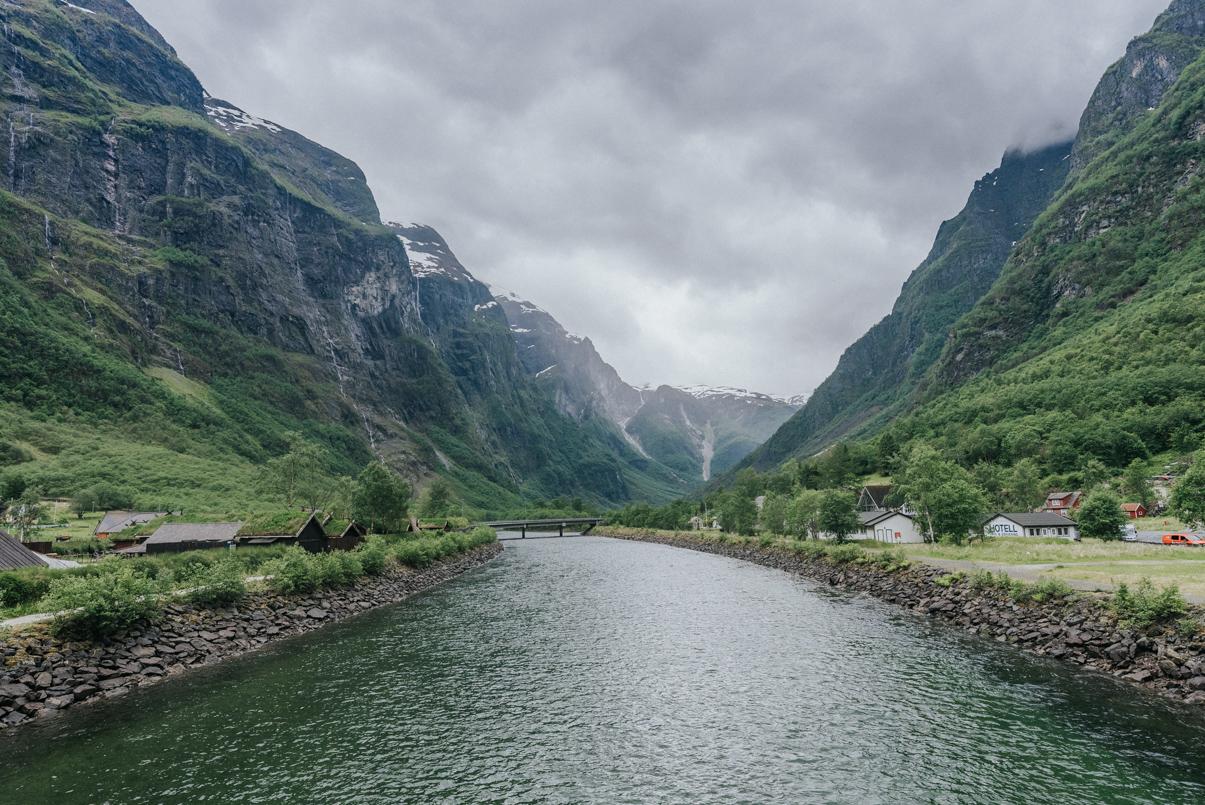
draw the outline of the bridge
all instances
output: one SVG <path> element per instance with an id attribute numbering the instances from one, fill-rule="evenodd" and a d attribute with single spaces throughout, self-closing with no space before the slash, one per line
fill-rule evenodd
<path id="1" fill-rule="evenodd" d="M 596 526 L 602 522 L 604 518 L 598 517 L 579 517 L 575 518 L 537 519 L 522 519 L 487 522 L 481 524 L 499 531 L 519 531 L 521 536 L 517 537 L 500 537 L 501 540 L 512 539 L 526 539 L 528 529 L 535 531 L 557 531 L 559 537 L 564 537 L 566 528 L 577 530 L 579 535 L 586 535 Z"/>

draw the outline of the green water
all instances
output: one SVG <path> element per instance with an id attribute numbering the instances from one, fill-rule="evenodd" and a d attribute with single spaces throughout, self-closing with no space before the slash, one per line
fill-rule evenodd
<path id="1" fill-rule="evenodd" d="M 1205 718 L 1099 676 L 1085 674 L 918 619 L 871 600 L 829 591 L 779 572 L 699 553 L 598 538 L 509 542 L 502 558 L 420 598 L 282 644 L 271 650 L 0 737 L 0 803 L 649 802 L 700 803 L 1048 802 L 1205 802 Z"/>

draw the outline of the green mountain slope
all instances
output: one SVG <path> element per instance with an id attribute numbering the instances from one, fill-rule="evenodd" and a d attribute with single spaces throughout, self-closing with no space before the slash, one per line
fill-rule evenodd
<path id="1" fill-rule="evenodd" d="M 99 482 L 126 488 L 139 500 L 231 511 L 256 501 L 255 466 L 285 449 L 287 432 L 297 431 L 324 448 L 328 472 L 347 474 L 377 455 L 412 478 L 444 473 L 469 502 L 486 508 L 566 494 L 600 502 L 626 500 L 658 484 L 641 473 L 639 456 L 611 434 L 592 432 L 564 416 L 522 370 L 504 316 L 485 307 L 490 293 L 467 272 L 453 280 L 425 275 L 397 232 L 381 224 L 364 176 L 352 162 L 288 129 L 210 97 L 167 44 L 124 0 L 32 1 L 0 6 L 0 117 L 9 131 L 0 194 L 0 413 L 1 473 L 19 473 L 51 494 L 65 495 Z"/>

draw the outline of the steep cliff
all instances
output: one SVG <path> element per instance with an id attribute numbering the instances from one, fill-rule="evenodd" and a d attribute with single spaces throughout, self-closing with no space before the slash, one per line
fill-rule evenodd
<path id="1" fill-rule="evenodd" d="M 615 502 L 657 485 L 640 475 L 641 457 L 614 434 L 588 429 L 561 413 L 522 370 L 504 315 L 432 230 L 384 227 L 363 174 L 351 161 L 283 127 L 208 95 L 166 42 L 122 0 L 28 0 L 0 5 L 0 67 L 4 68 L 0 117 L 7 125 L 0 235 L 0 441 L 13 446 L 18 471 L 53 495 L 101 482 L 120 485 L 143 497 L 235 506 L 253 499 L 254 466 L 284 448 L 286 432 L 297 431 L 325 446 L 329 472 L 351 472 L 375 454 L 414 478 L 436 471 L 450 476 L 470 500 L 485 506 L 559 494 Z M 429 270 L 436 241 L 446 257 L 439 274 Z"/>

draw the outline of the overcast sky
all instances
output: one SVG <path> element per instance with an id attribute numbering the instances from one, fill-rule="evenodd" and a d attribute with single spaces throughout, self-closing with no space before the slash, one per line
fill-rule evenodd
<path id="1" fill-rule="evenodd" d="M 903 280 L 928 251 L 939 223 L 959 211 L 975 179 L 994 168 L 1007 147 L 1043 145 L 1071 136 L 1093 86 L 1130 38 L 1146 30 L 1168 0 L 687 0 L 514 0 L 132 0 L 165 36 L 212 94 L 304 134 L 352 158 L 365 170 L 385 219 L 433 224 L 475 276 L 534 301 L 596 346 L 630 383 L 735 385 L 783 395 L 809 391 L 830 372 L 844 348 L 888 312 Z"/>

